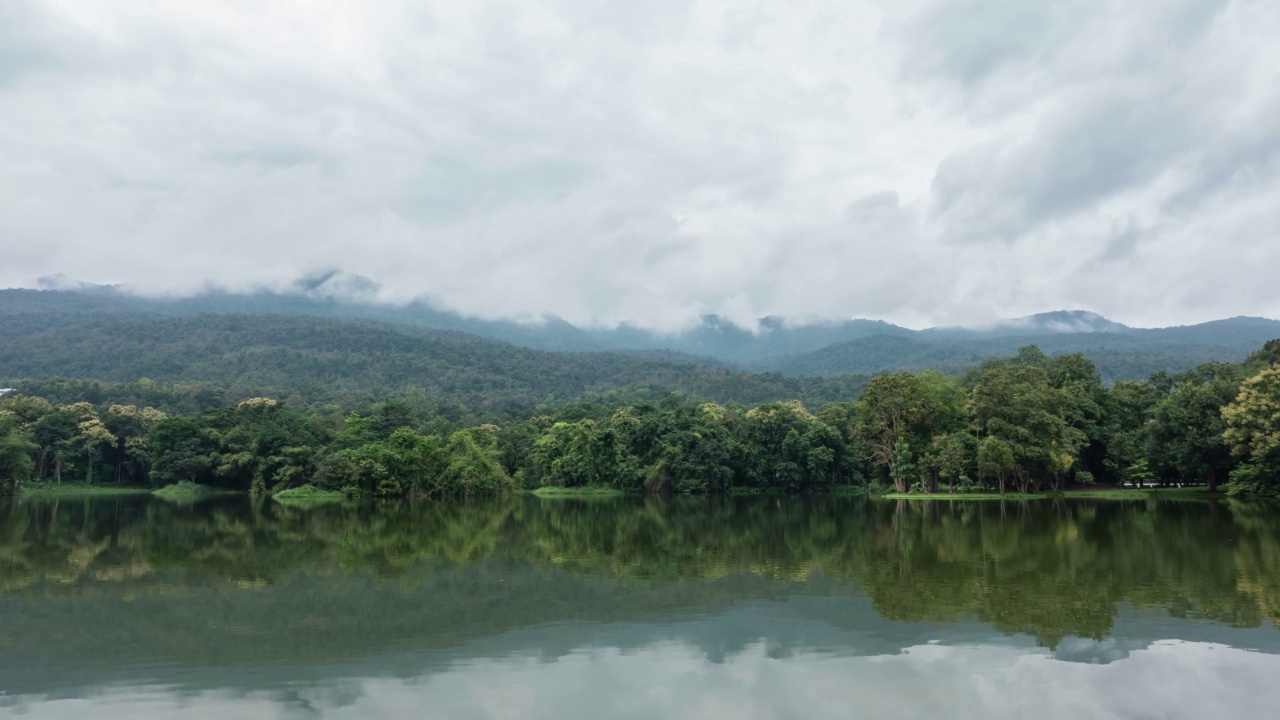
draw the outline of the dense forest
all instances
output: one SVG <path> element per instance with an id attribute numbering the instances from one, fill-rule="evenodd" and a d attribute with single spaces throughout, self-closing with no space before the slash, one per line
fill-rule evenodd
<path id="1" fill-rule="evenodd" d="M 673 394 L 654 399 L 594 398 L 518 414 L 441 413 L 431 393 L 417 387 L 375 403 L 346 408 L 332 403 L 295 404 L 264 396 L 230 401 L 226 392 L 195 385 L 160 385 L 149 380 L 115 385 L 77 381 L 23 382 L 0 400 L 0 477 L 8 489 L 29 479 L 162 486 L 185 482 L 259 494 L 307 485 L 364 496 L 468 496 L 504 493 L 519 488 L 600 488 L 647 493 L 828 492 L 839 490 L 914 492 L 1040 492 L 1096 483 L 1203 483 L 1211 492 L 1228 480 L 1233 493 L 1275 493 L 1280 483 L 1280 341 L 1272 341 L 1241 364 L 1209 363 L 1182 374 L 1158 373 L 1146 381 L 1105 385 L 1091 362 L 1079 353 L 1052 357 L 1029 345 L 1007 360 L 988 360 L 959 376 L 902 372 L 873 377 L 861 393 L 811 409 L 799 401 L 732 404 Z"/>
<path id="2" fill-rule="evenodd" d="M 956 374 L 989 358 L 1010 355 L 1031 342 L 1049 355 L 1081 353 L 1095 364 L 1104 382 L 1144 379 L 1159 371 L 1183 372 L 1208 362 L 1242 360 L 1266 340 L 1280 333 L 1280 324 L 1263 321 L 1261 339 L 1249 338 L 1242 348 L 1238 342 L 1222 345 L 1163 340 L 1161 331 L 1134 331 L 1122 334 L 1097 332 L 1048 335 L 1041 337 L 945 338 L 881 335 L 833 345 L 812 352 L 765 359 L 745 365 L 756 370 L 776 370 L 788 376 L 833 376 L 845 373 L 879 373 L 902 370 L 920 371 L 927 368 Z"/>
<path id="3" fill-rule="evenodd" d="M 636 398 L 678 392 L 715 401 L 751 405 L 778 400 L 800 399 L 811 407 L 857 395 L 868 379 L 865 375 L 819 378 L 788 378 L 775 373 L 754 374 L 731 370 L 674 353 L 605 352 L 555 353 L 528 349 L 459 332 L 397 327 L 366 321 L 268 315 L 214 315 L 172 316 L 59 313 L 16 313 L 0 321 L 0 378 L 17 387 L 18 378 L 89 378 L 118 383 L 145 378 L 168 383 L 200 383 L 225 389 L 228 397 L 242 399 L 266 394 L 295 406 L 323 403 L 350 405 L 384 398 L 388 392 L 416 385 L 446 405 L 482 413 L 526 413 L 542 405 L 562 404 L 588 393 L 611 393 Z"/>

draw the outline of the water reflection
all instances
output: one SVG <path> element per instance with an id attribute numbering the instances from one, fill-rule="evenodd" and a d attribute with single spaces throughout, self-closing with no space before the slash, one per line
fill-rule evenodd
<path id="1" fill-rule="evenodd" d="M 529 497 L 477 503 L 291 507 L 239 499 L 180 506 L 140 497 L 13 504 L 0 508 L 0 685 L 8 711 L 47 717 L 73 717 L 78 700 L 92 696 L 124 716 L 223 717 L 300 713 L 330 717 L 399 716 L 399 703 L 430 696 L 437 716 L 847 717 L 851 702 L 874 716 L 1010 715 L 1051 698 L 1062 715 L 1183 717 L 1217 687 L 1241 689 L 1279 668 L 1280 637 L 1271 624 L 1280 616 L 1280 514 L 1271 506 L 1234 503 L 885 503 L 854 500 L 702 498 L 545 501 Z M 1257 683 L 1255 695 L 1230 705 L 1247 718 L 1256 697 L 1276 699 L 1268 686 Z M 1170 672 L 1197 678 L 1170 688 Z M 1129 699 L 1151 696 L 1141 713 Z"/>
<path id="2" fill-rule="evenodd" d="M 708 664 L 697 649 L 678 644 L 656 644 L 628 653 L 611 648 L 581 650 L 547 663 L 532 655 L 482 658 L 419 677 L 366 676 L 266 690 L 220 689 L 183 691 L 170 686 L 123 686 L 108 688 L 92 698 L 45 698 L 14 701 L 8 709 L 29 718 L 243 718 L 247 717 L 394 718 L 756 718 L 951 718 L 1034 717 L 1047 719 L 1273 717 L 1274 695 L 1268 692 L 1280 658 L 1219 646 L 1191 643 L 1158 643 L 1112 666 L 1064 663 L 1044 654 L 1000 646 L 913 646 L 893 656 L 863 657 L 800 656 L 778 659 L 760 642 L 720 664 Z"/>

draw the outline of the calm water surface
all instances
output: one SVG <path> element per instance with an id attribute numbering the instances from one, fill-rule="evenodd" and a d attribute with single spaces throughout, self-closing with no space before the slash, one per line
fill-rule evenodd
<path id="1" fill-rule="evenodd" d="M 0 504 L 0 716 L 32 718 L 851 718 L 1275 718 L 1280 710 L 1280 512 L 1273 506 L 1227 502 L 890 503 L 854 500 L 684 498 L 589 501 L 523 498 L 473 503 L 295 507 L 243 499 L 176 505 L 143 497 Z"/>

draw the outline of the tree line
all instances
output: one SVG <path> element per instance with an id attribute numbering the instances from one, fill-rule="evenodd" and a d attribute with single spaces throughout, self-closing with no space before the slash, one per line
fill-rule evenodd
<path id="1" fill-rule="evenodd" d="M 0 400 L 0 484 L 9 489 L 28 479 L 159 486 L 188 482 L 248 493 L 267 493 L 307 485 L 365 496 L 444 496 L 501 494 L 521 487 L 602 488 L 648 493 L 819 492 L 872 489 L 898 492 L 1040 492 L 1094 484 L 1205 484 L 1210 491 L 1228 481 L 1234 493 L 1275 493 L 1280 483 L 1280 341 L 1273 340 L 1241 364 L 1208 363 L 1182 374 L 1157 373 L 1146 381 L 1103 384 L 1093 364 L 1080 353 L 1051 357 L 1030 345 L 1009 359 L 989 360 L 959 376 L 904 372 L 875 376 L 856 399 L 811 408 L 798 401 L 742 405 L 703 402 L 674 394 L 651 400 L 594 398 L 522 415 L 441 411 L 439 402 L 418 387 L 377 403 L 347 409 L 335 404 L 296 404 L 262 396 L 226 403 L 226 395 L 197 386 L 159 386 L 149 381 L 115 386 L 69 381 L 97 391 L 93 402 L 56 383 L 26 384 Z M 160 407 L 135 402 L 147 397 L 163 399 Z"/>

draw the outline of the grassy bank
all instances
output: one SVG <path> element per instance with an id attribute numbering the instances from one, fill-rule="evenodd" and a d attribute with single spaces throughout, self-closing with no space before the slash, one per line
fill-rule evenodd
<path id="1" fill-rule="evenodd" d="M 541 498 L 596 498 L 619 497 L 625 494 L 622 491 L 614 488 L 598 487 L 542 487 L 529 492 L 534 495 Z"/>
<path id="2" fill-rule="evenodd" d="M 1152 488 L 1136 489 L 1132 488 L 1091 490 L 1087 489 L 1071 490 L 1065 493 L 1065 497 L 1124 500 L 1153 499 L 1203 499 L 1226 498 L 1225 492 L 1209 492 L 1205 487 L 1185 487 L 1183 488 Z"/>
<path id="3" fill-rule="evenodd" d="M 1129 488 L 1119 489 L 1115 488 L 1099 489 L 1078 488 L 1059 493 L 1018 493 L 1014 492 L 1002 494 L 989 492 L 957 493 L 918 493 L 914 494 L 892 493 L 881 495 L 884 500 L 1024 500 L 1058 498 L 1074 499 L 1131 500 L 1164 499 L 1173 500 L 1183 499 L 1190 500 L 1221 498 L 1226 496 L 1222 492 L 1211 493 L 1201 486 L 1187 488 L 1147 488 L 1141 489 Z"/>
<path id="4" fill-rule="evenodd" d="M 145 488 L 122 486 L 107 486 L 68 482 L 61 483 L 42 481 L 26 482 L 19 485 L 18 492 L 19 497 L 26 498 L 82 496 L 125 495 L 147 494 L 149 490 Z"/>
<path id="5" fill-rule="evenodd" d="M 199 499 L 230 494 L 226 491 L 191 482 L 185 481 L 155 490 L 152 494 L 163 499 L 178 502 L 191 502 Z"/>
<path id="6" fill-rule="evenodd" d="M 847 497 L 855 497 L 870 496 L 874 494 L 865 486 L 845 485 L 836 486 L 830 490 L 829 494 L 834 496 Z"/>
<path id="7" fill-rule="evenodd" d="M 304 485 L 284 490 L 272 495 L 273 500 L 288 505 L 315 505 L 346 502 L 348 498 L 343 492 L 339 491 L 321 489 L 311 485 Z"/>
<path id="8" fill-rule="evenodd" d="M 914 494 L 906 493 L 890 493 L 880 496 L 882 499 L 891 500 L 1025 500 L 1049 498 L 1054 496 L 1046 493 L 1011 493 L 971 492 L 969 493 L 918 493 Z"/>

